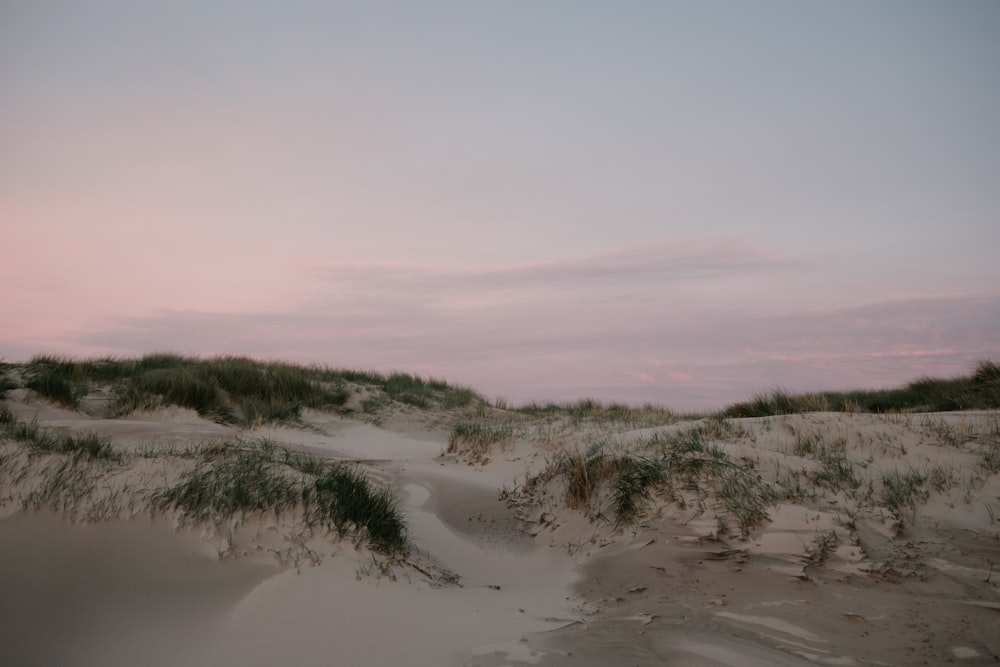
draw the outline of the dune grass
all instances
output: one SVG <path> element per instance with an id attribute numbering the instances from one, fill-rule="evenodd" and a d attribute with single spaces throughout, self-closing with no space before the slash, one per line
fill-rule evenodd
<path id="1" fill-rule="evenodd" d="M 129 458 L 108 439 L 92 434 L 70 434 L 40 427 L 37 422 L 23 423 L 5 403 L 0 408 L 0 501 L 25 479 L 33 480 L 20 498 L 25 508 L 47 508 L 89 520 L 107 520 L 119 515 L 125 506 L 172 514 L 181 522 L 211 524 L 219 527 L 237 525 L 250 516 L 292 514 L 306 531 L 327 530 L 342 536 L 353 535 L 376 553 L 395 559 L 405 557 L 409 549 L 405 518 L 391 491 L 372 482 L 358 465 L 325 461 L 263 441 L 230 441 L 207 443 L 186 449 L 136 454 Z M 154 458 L 171 461 L 182 470 L 175 480 L 123 487 L 119 483 L 138 458 Z M 10 443 L 21 447 L 21 455 Z"/>
<path id="2" fill-rule="evenodd" d="M 255 424 L 296 422 L 305 408 L 341 410 L 350 396 L 351 383 L 379 391 L 379 397 L 368 398 L 366 406 L 377 411 L 392 401 L 424 409 L 435 407 L 450 409 L 489 404 L 482 396 L 470 388 L 452 385 L 445 381 L 398 372 L 388 373 L 307 366 L 235 356 L 198 358 L 169 353 L 155 353 L 136 358 L 109 357 L 83 360 L 51 355 L 36 356 L 23 366 L 23 385 L 57 403 L 72 408 L 79 407 L 81 399 L 95 387 L 110 386 L 113 392 L 112 411 L 118 415 L 162 404 L 184 406 L 223 423 Z M 890 389 L 793 393 L 781 388 L 753 395 L 749 400 L 730 405 L 716 414 L 725 417 L 759 417 L 819 411 L 872 412 L 918 412 L 1000 408 L 1000 362 L 982 359 L 969 375 L 950 379 L 921 377 L 900 388 Z M 641 428 L 668 424 L 698 415 L 680 415 L 660 405 L 634 406 L 583 399 L 568 403 L 531 403 L 514 408 L 499 400 L 497 408 L 535 418 L 567 418 L 576 423 L 616 423 Z M 0 394 L 18 386 L 8 371 L 18 366 L 4 363 L 0 380 Z"/>
<path id="3" fill-rule="evenodd" d="M 70 433 L 41 428 L 36 421 L 27 422 L 20 421 L 7 405 L 0 404 L 0 438 L 14 441 L 22 444 L 32 454 L 47 453 L 66 454 L 87 460 L 99 459 L 108 461 L 121 462 L 123 458 L 122 454 L 114 448 L 110 440 L 93 433 Z"/>
<path id="4" fill-rule="evenodd" d="M 392 556 L 405 555 L 408 549 L 407 532 L 403 515 L 390 491 L 372 484 L 358 466 L 324 461 L 264 442 L 253 443 L 224 443 L 193 452 L 200 461 L 175 484 L 153 491 L 151 503 L 158 510 L 180 509 L 182 520 L 222 524 L 234 517 L 270 514 L 279 516 L 287 512 L 300 512 L 305 526 L 311 530 L 318 528 L 334 531 L 341 536 L 356 532 L 375 552 Z"/>
<path id="5" fill-rule="evenodd" d="M 716 445 L 706 442 L 697 428 L 670 434 L 656 433 L 626 451 L 609 442 L 595 442 L 585 449 L 563 451 L 540 473 L 526 480 L 525 485 L 529 492 L 555 484 L 566 506 L 582 511 L 595 519 L 607 519 L 619 525 L 632 524 L 644 517 L 656 496 L 683 508 L 692 503 L 716 505 L 716 518 L 723 525 L 734 519 L 743 537 L 768 518 L 767 507 L 780 497 L 778 489 L 758 476 L 747 463 L 735 460 Z"/>
<path id="6" fill-rule="evenodd" d="M 187 357 L 170 353 L 156 353 L 137 358 L 111 357 L 83 360 L 47 355 L 35 356 L 24 367 L 24 386 L 61 405 L 73 409 L 79 408 L 82 398 L 95 388 L 109 387 L 112 393 L 111 410 L 113 417 L 163 405 L 174 405 L 196 410 L 200 415 L 224 423 L 241 424 L 250 427 L 266 423 L 294 423 L 300 420 L 302 409 L 342 410 L 350 397 L 349 382 L 379 388 L 388 400 L 423 408 L 438 406 L 446 408 L 462 407 L 483 399 L 470 389 L 451 385 L 442 380 L 428 379 L 404 373 L 385 374 L 307 366 L 235 356 L 204 358 Z M 6 389 L 15 387 L 5 374 Z"/>
<path id="7" fill-rule="evenodd" d="M 905 510 L 914 510 L 918 502 L 926 500 L 930 496 L 927 487 L 928 475 L 916 469 L 909 469 L 905 471 L 894 469 L 883 474 L 882 480 L 881 503 L 898 517 L 902 515 Z"/>
<path id="8" fill-rule="evenodd" d="M 900 388 L 876 390 L 835 391 L 794 394 L 780 388 L 768 392 L 755 394 L 750 400 L 733 404 L 721 412 L 726 417 L 760 417 L 822 411 L 883 413 L 890 412 L 928 412 L 1000 408 L 1000 363 L 990 360 L 980 360 L 969 375 L 948 379 L 921 377 Z"/>
<path id="9" fill-rule="evenodd" d="M 470 388 L 450 384 L 444 380 L 432 378 L 425 378 L 407 373 L 395 372 L 386 374 L 374 371 L 364 371 L 339 369 L 334 372 L 345 381 L 381 389 L 384 393 L 387 399 L 421 408 L 429 408 L 437 405 L 447 409 L 467 406 L 476 403 L 482 403 L 486 400 Z"/>
<path id="10" fill-rule="evenodd" d="M 584 423 L 612 423 L 630 425 L 636 428 L 668 424 L 676 421 L 681 417 L 666 407 L 649 404 L 634 406 L 616 402 L 606 403 L 593 399 L 585 398 L 573 402 L 563 403 L 540 403 L 534 402 L 513 408 L 514 412 L 533 417 L 567 417 L 576 425 Z"/>
<path id="11" fill-rule="evenodd" d="M 465 455 L 477 461 L 485 461 L 493 446 L 510 442 L 515 436 L 515 427 L 511 422 L 490 420 L 482 417 L 458 420 L 452 427 L 449 437 L 447 452 Z"/>

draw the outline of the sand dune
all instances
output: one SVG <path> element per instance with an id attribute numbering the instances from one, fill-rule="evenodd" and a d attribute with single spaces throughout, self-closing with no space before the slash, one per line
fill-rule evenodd
<path id="1" fill-rule="evenodd" d="M 756 665 L 993 664 L 1000 648 L 1000 537 L 1000 476 L 983 468 L 983 449 L 995 445 L 1000 415 L 991 411 L 905 416 L 817 413 L 760 419 L 705 420 L 657 425 L 516 416 L 482 410 L 474 419 L 506 426 L 505 437 L 489 445 L 448 452 L 449 424 L 464 416 L 454 411 L 392 407 L 375 423 L 365 415 L 304 412 L 304 427 L 265 427 L 250 431 L 205 420 L 192 411 L 169 408 L 113 419 L 57 408 L 20 389 L 4 402 L 21 419 L 66 432 L 96 431 L 133 455 L 114 479 L 149 480 L 166 472 L 138 454 L 216 438 L 260 439 L 332 460 L 362 460 L 371 476 L 395 489 L 409 523 L 411 551 L 404 561 L 390 562 L 349 539 L 310 534 L 289 548 L 288 518 L 250 518 L 232 535 L 202 526 L 179 526 L 166 515 L 153 520 L 139 502 L 109 521 L 92 522 L 71 510 L 22 510 L 34 478 L 3 477 L 0 529 L 0 663 L 14 665 L 645 665 Z M 652 444 L 696 429 L 721 457 L 784 491 L 769 501 L 764 519 L 747 531 L 714 490 L 656 492 L 630 523 L 615 522 L 606 489 L 575 509 L 566 499 L 565 479 L 551 472 L 559 456 L 603 443 L 614 456 L 653 456 Z M 883 479 L 893 470 L 918 470 L 925 478 L 911 506 L 889 507 Z M 811 449 L 832 443 L 857 477 L 841 487 L 822 480 L 833 464 Z M 2 451 L 11 462 L 16 444 L 8 443 Z"/>

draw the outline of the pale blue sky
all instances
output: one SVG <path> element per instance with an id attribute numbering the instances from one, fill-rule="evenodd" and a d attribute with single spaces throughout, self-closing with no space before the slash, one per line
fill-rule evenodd
<path id="1" fill-rule="evenodd" d="M 517 400 L 590 397 L 711 407 L 779 383 L 796 389 L 892 384 L 926 373 L 961 373 L 973 359 L 1000 354 L 1000 4 L 993 2 L 210 2 L 7 2 L 0 4 L 0 237 L 12 257 L 0 270 L 6 315 L 0 327 L 0 356 L 16 360 L 37 352 L 134 354 L 162 348 L 195 353 L 241 353 L 358 367 L 395 368 L 439 375 Z"/>

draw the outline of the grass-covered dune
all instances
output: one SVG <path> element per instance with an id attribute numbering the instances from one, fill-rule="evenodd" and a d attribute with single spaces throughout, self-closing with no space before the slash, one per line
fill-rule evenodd
<path id="1" fill-rule="evenodd" d="M 156 353 L 136 358 L 75 359 L 49 356 L 0 365 L 0 524 L 13 536 L 51 529 L 45 513 L 126 533 L 144 535 L 148 518 L 163 528 L 193 527 L 178 539 L 207 559 L 246 557 L 246 566 L 294 566 L 302 576 L 273 576 L 241 601 L 237 633 L 223 644 L 233 664 L 273 664 L 294 654 L 296 665 L 327 654 L 330 643 L 358 646 L 348 663 L 361 664 L 372 654 L 371 627 L 408 627 L 427 620 L 428 641 L 406 642 L 406 654 L 379 663 L 445 664 L 474 643 L 580 656 L 600 644 L 623 647 L 593 659 L 593 664 L 617 664 L 648 655 L 647 665 L 684 659 L 674 648 L 698 627 L 712 648 L 728 641 L 734 664 L 742 664 L 746 647 L 765 646 L 770 657 L 816 655 L 831 664 L 937 663 L 1000 655 L 995 623 L 1000 597 L 995 566 L 1000 507 L 1000 363 L 982 360 L 961 378 L 919 378 L 899 388 L 796 394 L 778 388 L 711 412 L 679 413 L 659 405 L 629 405 L 591 400 L 513 405 L 446 382 L 402 373 L 363 372 L 234 357 L 201 358 Z M 32 549 L 19 548 L 9 560 L 31 572 Z M 394 582 L 371 596 L 369 574 Z M 553 630 L 551 620 L 572 618 L 586 621 Z M 17 601 L 7 605 L 9 619 L 21 613 Z M 67 570 L 78 574 L 77 560 L 65 556 Z"/>
<path id="2" fill-rule="evenodd" d="M 98 394 L 103 397 L 102 417 L 122 417 L 139 410 L 178 405 L 219 423 L 250 430 L 268 423 L 303 425 L 303 408 L 340 413 L 392 411 L 394 406 L 443 411 L 450 433 L 448 452 L 483 462 L 495 448 L 526 437 L 551 439 L 556 425 L 607 425 L 631 429 L 668 425 L 684 420 L 704 420 L 701 430 L 737 428 L 728 420 L 814 412 L 899 413 L 1000 408 L 1000 363 L 981 360 L 969 375 L 950 379 L 920 378 L 899 389 L 798 394 L 775 390 L 708 415 L 679 415 L 660 405 L 631 406 L 584 399 L 570 404 L 531 404 L 518 407 L 488 400 L 471 389 L 403 373 L 382 374 L 232 357 L 198 358 L 162 353 L 135 358 L 77 359 L 40 355 L 23 364 L 0 364 L 0 397 L 19 389 L 74 410 Z M 319 460 L 263 440 L 240 438 L 163 451 L 125 453 L 106 437 L 43 428 L 20 419 L 5 405 L 0 403 L 0 503 L 16 501 L 25 507 L 48 507 L 89 520 L 138 511 L 172 514 L 180 520 L 230 526 L 251 515 L 292 513 L 303 530 L 355 535 L 377 552 L 394 555 L 407 553 L 407 525 L 390 491 L 373 482 L 355 465 Z M 795 490 L 779 492 L 695 432 L 684 431 L 670 436 L 654 435 L 648 446 L 630 453 L 596 445 L 568 447 L 525 484 L 540 487 L 561 479 L 567 505 L 586 510 L 602 488 L 611 494 L 610 517 L 626 523 L 641 515 L 654 490 L 710 488 L 722 501 L 744 535 L 767 516 L 763 508 Z M 824 453 L 815 482 L 856 488 L 855 468 L 842 453 Z M 130 473 L 168 459 L 172 462 L 155 475 Z"/>
<path id="3" fill-rule="evenodd" d="M 872 390 L 834 391 L 793 394 L 781 389 L 754 395 L 750 400 L 734 404 L 724 409 L 723 414 L 730 417 L 758 417 L 821 411 L 882 413 L 891 412 L 936 412 L 978 409 L 994 409 L 1000 407 L 1000 363 L 990 360 L 982 360 L 977 363 L 970 374 L 952 378 L 920 377 L 899 388 Z"/>
<path id="4" fill-rule="evenodd" d="M 41 427 L 37 421 L 24 422 L 6 404 L 0 404 L 0 505 L 13 503 L 24 509 L 50 509 L 77 520 L 98 521 L 140 513 L 169 515 L 180 523 L 210 525 L 220 532 L 234 532 L 250 517 L 287 516 L 299 536 L 323 531 L 356 538 L 375 552 L 392 557 L 405 555 L 408 550 L 406 522 L 391 491 L 371 481 L 358 465 L 323 460 L 261 440 L 234 439 L 125 453 L 108 438 L 89 432 L 75 433 Z"/>
<path id="5" fill-rule="evenodd" d="M 344 370 L 233 356 L 199 358 L 167 353 L 155 353 L 136 358 L 109 357 L 83 360 L 48 355 L 36 356 L 25 364 L 3 364 L 0 392 L 25 387 L 65 407 L 79 408 L 82 400 L 94 390 L 110 391 L 109 417 L 121 416 L 162 405 L 174 405 L 196 410 L 198 414 L 220 422 L 247 426 L 293 422 L 300 417 L 302 409 L 338 410 L 344 408 L 351 395 L 350 386 L 377 389 L 383 399 L 423 408 L 434 406 L 459 407 L 482 398 L 469 389 L 404 373 L 381 374 L 376 372 Z M 366 409 L 377 409 L 379 400 L 375 399 L 366 404 Z"/>
<path id="6" fill-rule="evenodd" d="M 215 421 L 252 427 L 265 423 L 288 423 L 299 419 L 302 409 L 344 410 L 353 392 L 366 389 L 377 393 L 362 404 L 364 411 L 374 411 L 393 402 L 424 408 L 454 408 L 490 406 L 490 401 L 472 389 L 402 372 L 384 373 L 302 365 L 234 356 L 200 358 L 169 353 L 154 353 L 135 358 L 111 357 L 79 360 L 64 356 L 40 355 L 23 364 L 0 363 L 0 397 L 8 390 L 25 387 L 62 406 L 78 409 L 82 399 L 97 388 L 110 391 L 109 416 L 123 416 L 138 410 L 169 404 L 193 409 Z M 951 378 L 920 377 L 900 388 L 794 393 L 778 388 L 727 406 L 716 414 L 727 417 L 756 417 L 824 411 L 845 412 L 927 412 L 1000 408 L 1000 363 L 982 359 L 968 375 Z M 585 398 L 569 403 L 536 403 L 514 406 L 498 399 L 491 407 L 529 417 L 566 416 L 576 421 L 663 422 L 679 417 L 665 406 L 607 403 Z"/>

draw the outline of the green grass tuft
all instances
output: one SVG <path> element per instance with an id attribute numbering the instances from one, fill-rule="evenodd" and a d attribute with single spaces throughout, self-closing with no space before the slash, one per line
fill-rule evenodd
<path id="1" fill-rule="evenodd" d="M 301 511 L 308 527 L 332 530 L 342 536 L 355 531 L 377 552 L 392 556 L 404 556 L 408 549 L 407 531 L 404 518 L 391 491 L 373 485 L 358 467 L 345 464 L 326 462 L 264 442 L 249 444 L 223 443 L 209 446 L 195 453 L 201 462 L 177 483 L 154 493 L 151 500 L 159 511 L 181 510 L 183 520 L 221 524 L 234 517 Z"/>
<path id="2" fill-rule="evenodd" d="M 725 509 L 725 515 L 735 519 L 744 537 L 755 527 L 768 519 L 767 508 L 779 498 L 777 491 L 746 463 L 733 460 L 720 447 L 704 442 L 698 428 L 669 435 L 657 434 L 639 444 L 639 449 L 653 452 L 648 455 L 615 451 L 615 447 L 605 442 L 595 443 L 585 450 L 565 451 L 539 474 L 524 481 L 526 490 L 558 480 L 563 491 L 563 500 L 568 507 L 586 512 L 594 517 L 603 517 L 602 502 L 606 501 L 613 520 L 620 525 L 634 524 L 646 514 L 655 496 L 685 506 L 685 493 L 714 498 Z"/>
<path id="3" fill-rule="evenodd" d="M 794 394 L 779 388 L 768 393 L 756 394 L 748 401 L 736 403 L 723 410 L 722 414 L 729 417 L 760 417 L 821 411 L 884 413 L 889 412 L 926 412 L 1000 408 L 1000 364 L 991 360 L 978 361 L 971 375 L 949 379 L 920 377 L 900 388 L 879 390 L 864 390 Z"/>
<path id="4" fill-rule="evenodd" d="M 78 363 L 66 357 L 48 356 L 36 356 L 27 365 L 25 370 L 26 386 L 30 389 L 60 405 L 74 409 L 79 406 L 79 399 L 86 393 L 88 386 L 85 371 Z"/>
<path id="5" fill-rule="evenodd" d="M 896 515 L 901 516 L 906 509 L 914 510 L 917 502 L 926 500 L 929 495 L 926 485 L 928 481 L 928 475 L 914 469 L 903 472 L 894 469 L 883 474 L 881 500 L 882 504 Z"/>
<path id="6" fill-rule="evenodd" d="M 0 410 L 0 436 L 23 444 L 29 452 L 36 454 L 43 453 L 68 454 L 78 459 L 89 460 L 101 460 L 119 463 L 123 461 L 123 454 L 114 447 L 109 439 L 92 433 L 67 433 L 41 428 L 36 421 L 26 423 L 19 420 L 5 405 Z"/>
<path id="7" fill-rule="evenodd" d="M 478 459 L 484 459 L 493 445 L 509 442 L 514 436 L 514 427 L 508 423 L 487 421 L 480 419 L 469 419 L 456 422 L 452 428 L 449 438 L 448 452 L 468 455 Z"/>

